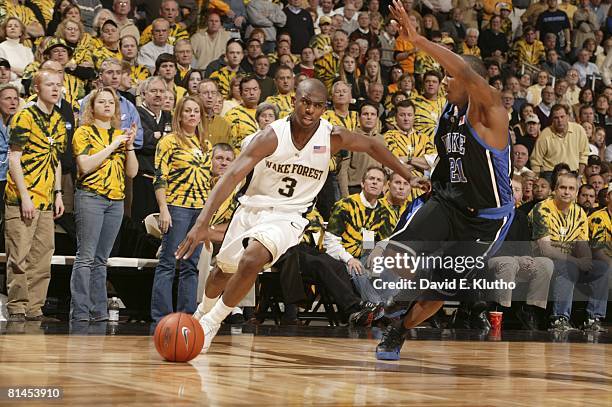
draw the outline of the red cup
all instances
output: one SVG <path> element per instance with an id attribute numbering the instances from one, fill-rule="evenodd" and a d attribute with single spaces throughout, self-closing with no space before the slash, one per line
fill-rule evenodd
<path id="1" fill-rule="evenodd" d="M 490 324 L 492 329 L 501 329 L 502 323 L 503 312 L 494 311 L 490 311 L 488 314 Z"/>
<path id="2" fill-rule="evenodd" d="M 488 334 L 488 339 L 492 341 L 500 341 L 502 336 L 501 333 L 501 327 L 496 327 L 498 328 L 491 328 L 491 329 Z"/>

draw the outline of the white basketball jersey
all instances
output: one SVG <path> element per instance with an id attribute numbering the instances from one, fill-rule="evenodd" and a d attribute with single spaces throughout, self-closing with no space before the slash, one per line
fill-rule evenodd
<path id="1" fill-rule="evenodd" d="M 274 153 L 260 161 L 247 177 L 245 185 L 241 189 L 242 196 L 238 199 L 241 205 L 258 208 L 271 207 L 280 209 L 295 210 L 303 214 L 313 204 L 316 197 L 326 181 L 329 167 L 331 144 L 330 138 L 332 126 L 328 121 L 321 119 L 318 129 L 308 142 L 301 150 L 297 149 L 293 143 L 291 132 L 290 117 L 275 121 L 270 124 L 278 140 L 278 144 Z M 246 140 L 246 144 L 258 141 L 257 133 Z"/>

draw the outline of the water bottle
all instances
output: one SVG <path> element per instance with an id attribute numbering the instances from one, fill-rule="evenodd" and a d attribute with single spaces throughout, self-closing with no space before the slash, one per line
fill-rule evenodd
<path id="1" fill-rule="evenodd" d="M 119 302 L 117 297 L 112 297 L 108 307 L 109 318 L 109 322 L 113 322 L 117 323 L 119 320 L 119 313 L 120 307 Z"/>

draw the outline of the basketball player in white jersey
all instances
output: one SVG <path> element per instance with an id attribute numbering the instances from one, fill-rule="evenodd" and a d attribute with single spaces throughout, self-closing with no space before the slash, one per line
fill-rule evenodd
<path id="1" fill-rule="evenodd" d="M 298 244 L 308 221 L 303 216 L 313 204 L 326 179 L 330 158 L 341 149 L 367 153 L 380 163 L 396 172 L 416 186 L 422 181 L 413 177 L 407 167 L 391 154 L 384 144 L 336 126 L 320 118 L 326 107 L 327 91 L 323 83 L 315 79 L 307 79 L 300 83 L 296 91 L 294 111 L 289 117 L 274 122 L 247 141 L 239 156 L 213 189 L 195 225 L 180 245 L 176 254 L 177 258 L 189 258 L 197 246 L 203 242 L 210 248 L 210 238 L 215 232 L 209 221 L 219 207 L 244 179 L 245 183 L 238 194 L 240 204 L 229 225 L 220 251 L 217 256 L 217 265 L 206 282 L 204 301 L 215 304 L 200 320 L 206 338 L 202 353 L 207 351 L 223 320 L 251 289 L 259 272 L 274 264 L 285 251 Z"/>

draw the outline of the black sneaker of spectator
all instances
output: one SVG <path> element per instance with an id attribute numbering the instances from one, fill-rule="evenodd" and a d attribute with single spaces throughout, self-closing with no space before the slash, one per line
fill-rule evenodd
<path id="1" fill-rule="evenodd" d="M 471 329 L 482 330 L 488 330 L 492 327 L 488 319 L 487 312 L 486 310 L 480 312 L 476 314 L 472 314 L 470 317 L 470 324 L 469 324 Z"/>
<path id="2" fill-rule="evenodd" d="M 552 317 L 550 324 L 549 331 L 568 331 L 575 330 L 571 324 L 568 318 L 564 316 L 558 316 L 556 317 Z"/>
<path id="3" fill-rule="evenodd" d="M 352 313 L 349 317 L 349 324 L 353 326 L 358 326 L 369 327 L 375 319 L 379 319 L 383 307 L 381 304 L 377 304 L 370 302 L 362 302 L 360 305 L 361 309 L 359 311 Z"/>
<path id="4" fill-rule="evenodd" d="M 470 315 L 462 308 L 457 308 L 454 312 L 449 326 L 453 329 L 470 329 L 470 320 L 469 322 Z"/>
<path id="5" fill-rule="evenodd" d="M 592 332 L 604 332 L 608 331 L 606 329 L 602 327 L 601 322 L 599 318 L 588 318 L 583 324 L 582 326 L 582 330 Z"/>

